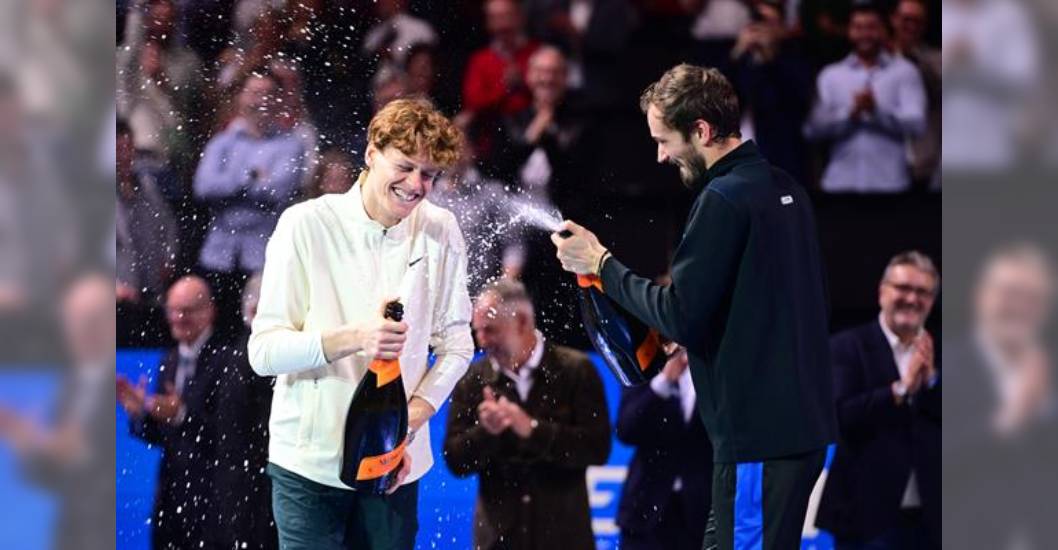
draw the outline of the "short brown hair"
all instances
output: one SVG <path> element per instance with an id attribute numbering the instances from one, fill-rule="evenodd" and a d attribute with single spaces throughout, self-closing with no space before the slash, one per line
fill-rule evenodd
<path id="1" fill-rule="evenodd" d="M 461 152 L 463 136 L 459 129 L 455 126 L 427 100 L 418 98 L 393 100 L 385 105 L 371 120 L 368 127 L 368 141 L 380 150 L 391 145 L 407 155 L 423 154 L 432 162 L 441 167 L 450 167 L 458 161 Z"/>
<path id="2" fill-rule="evenodd" d="M 738 99 L 733 86 L 718 69 L 696 66 L 684 63 L 671 68 L 656 82 L 647 87 L 640 97 L 640 107 L 645 115 L 652 104 L 661 112 L 662 119 L 666 125 L 680 132 L 688 140 L 695 120 L 704 120 L 712 127 L 715 139 L 741 137 L 740 126 L 740 111 Z"/>
<path id="3" fill-rule="evenodd" d="M 890 259 L 883 274 L 883 282 L 886 280 L 892 268 L 899 266 L 910 266 L 922 272 L 929 274 L 934 281 L 934 294 L 939 287 L 940 283 L 940 277 L 939 272 L 931 258 L 927 255 L 917 250 L 909 250 L 897 254 Z"/>
<path id="4" fill-rule="evenodd" d="M 487 295 L 493 295 L 498 299 L 500 307 L 507 307 L 512 310 L 516 310 L 520 309 L 531 318 L 534 316 L 534 309 L 532 299 L 525 286 L 520 282 L 506 278 L 500 278 L 491 282 L 482 289 L 478 295 L 478 300 Z"/>

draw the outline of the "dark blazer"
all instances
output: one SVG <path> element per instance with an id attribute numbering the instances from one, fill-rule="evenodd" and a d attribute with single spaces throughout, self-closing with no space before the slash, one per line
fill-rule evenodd
<path id="1" fill-rule="evenodd" d="M 243 335 L 234 346 L 231 363 L 218 374 L 217 385 L 218 405 L 211 424 L 217 433 L 214 437 L 215 445 L 214 493 L 217 501 L 219 529 L 216 538 L 217 548 L 242 548 L 244 542 L 249 549 L 278 549 L 278 537 L 273 518 L 271 502 L 271 481 L 265 470 L 268 460 L 268 428 L 274 377 L 262 377 L 253 372 L 247 358 L 248 333 Z"/>
<path id="2" fill-rule="evenodd" d="M 837 411 L 840 430 L 840 438 L 819 507 L 816 524 L 843 539 L 862 540 L 871 538 L 898 524 L 901 505 L 911 471 L 914 469 L 926 524 L 931 536 L 939 545 L 941 482 L 941 380 L 930 389 L 923 389 L 908 403 L 898 406 L 893 399 L 890 386 L 900 375 L 889 344 L 877 320 L 838 334 L 831 339 Z M 935 365 L 940 366 L 940 347 L 936 346 Z"/>
<path id="3" fill-rule="evenodd" d="M 637 448 L 629 465 L 616 520 L 624 533 L 648 533 L 656 527 L 666 513 L 676 476 L 681 478 L 682 488 L 679 494 L 686 517 L 683 523 L 696 533 L 688 535 L 700 541 L 704 533 L 707 516 L 701 511 L 710 509 L 711 498 L 712 448 L 707 433 L 699 416 L 695 413 L 686 423 L 678 398 L 664 398 L 656 394 L 648 383 L 623 390 L 616 427 L 618 439 Z"/>
<path id="4" fill-rule="evenodd" d="M 85 385 L 77 376 L 77 366 L 65 373 L 55 418 L 56 429 L 67 429 L 72 425 L 78 431 L 84 445 L 83 459 L 69 462 L 51 453 L 35 452 L 20 458 L 21 471 L 34 483 L 50 491 L 58 497 L 58 516 L 53 547 L 58 550 L 101 550 L 115 547 L 115 531 L 99 527 L 115 522 L 115 509 L 107 504 L 114 501 L 116 493 L 114 481 L 115 469 L 113 415 L 115 369 L 113 364 L 102 366 L 104 378 L 97 383 Z"/>
<path id="5" fill-rule="evenodd" d="M 1018 436 L 999 436 L 993 427 L 994 416 L 1000 406 L 997 381 L 975 338 L 966 335 L 945 342 L 946 369 L 944 406 L 949 420 L 943 428 L 944 505 L 942 510 L 944 530 L 942 539 L 947 548 L 1005 548 L 1014 534 L 1026 538 L 1030 546 L 1049 547 L 1058 537 L 1058 525 L 1054 520 L 1053 507 L 1046 505 L 1058 490 L 1058 478 L 1051 473 L 1058 460 L 1058 417 L 1052 415 L 1029 422 Z"/>
<path id="6" fill-rule="evenodd" d="M 602 383 L 593 364 L 585 354 L 565 347 L 546 344 L 544 355 L 534 375 L 532 387 L 525 402 L 521 402 L 513 381 L 495 370 L 487 358 L 474 362 L 453 392 L 444 447 L 446 464 L 458 477 L 479 474 L 479 485 L 474 524 L 474 546 L 483 549 L 519 549 L 560 548 L 570 550 L 595 548 L 585 478 L 586 466 L 605 463 L 611 448 L 609 419 Z M 485 386 L 491 386 L 497 395 L 519 403 L 527 413 L 540 422 L 528 439 L 522 440 L 509 430 L 497 436 L 489 435 L 477 422 L 477 410 Z"/>
<path id="7" fill-rule="evenodd" d="M 147 415 L 130 420 L 130 429 L 133 435 L 161 449 L 162 456 L 152 517 L 152 549 L 181 549 L 199 547 L 200 540 L 208 548 L 214 545 L 216 509 L 213 480 L 216 440 L 216 429 L 211 423 L 217 407 L 218 375 L 233 364 L 231 349 L 215 332 L 201 350 L 194 374 L 185 384 L 182 394 L 186 415 L 182 424 L 174 425 L 158 421 Z M 178 350 L 174 347 L 164 357 L 155 378 L 155 391 L 161 393 L 168 383 L 174 383 L 179 359 Z"/>

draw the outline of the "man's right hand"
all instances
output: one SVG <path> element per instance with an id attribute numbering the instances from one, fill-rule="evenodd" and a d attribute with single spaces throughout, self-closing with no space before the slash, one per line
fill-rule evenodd
<path id="1" fill-rule="evenodd" d="M 661 372 L 666 378 L 670 382 L 674 383 L 678 381 L 689 365 L 686 349 L 681 346 L 677 346 L 671 350 L 665 349 L 670 354 Z"/>
<path id="2" fill-rule="evenodd" d="M 398 358 L 403 348 L 406 338 L 408 327 L 406 323 L 389 320 L 380 317 L 356 327 L 359 352 L 374 358 L 388 360 Z"/>
<path id="3" fill-rule="evenodd" d="M 127 378 L 122 375 L 118 374 L 116 380 L 116 396 L 118 401 L 129 416 L 134 417 L 138 417 L 144 413 L 146 404 L 146 377 L 142 376 L 137 384 L 133 384 Z"/>
<path id="4" fill-rule="evenodd" d="M 393 300 L 385 300 L 376 318 L 366 322 L 341 326 L 323 333 L 322 341 L 325 359 L 330 363 L 355 353 L 359 353 L 377 359 L 389 360 L 398 358 L 403 348 L 408 328 L 407 323 L 388 320 L 383 317 L 385 305 Z"/>
<path id="5" fill-rule="evenodd" d="M 498 435 L 510 427 L 510 419 L 498 401 L 494 392 L 491 387 L 487 386 L 483 388 L 483 399 L 477 409 L 479 423 L 490 435 Z"/>

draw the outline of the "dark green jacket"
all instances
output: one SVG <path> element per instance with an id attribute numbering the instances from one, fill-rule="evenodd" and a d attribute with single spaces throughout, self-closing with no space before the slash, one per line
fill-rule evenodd
<path id="1" fill-rule="evenodd" d="M 684 233 L 673 260 L 670 286 L 663 287 L 635 274 L 613 257 L 605 263 L 602 275 L 604 292 L 641 320 L 688 348 L 699 411 L 712 441 L 715 462 L 754 462 L 820 449 L 836 439 L 836 426 L 829 357 L 827 300 L 823 268 L 812 207 L 806 193 L 788 174 L 772 167 L 759 153 L 755 143 L 746 142 L 720 159 L 695 186 L 696 196 Z"/>

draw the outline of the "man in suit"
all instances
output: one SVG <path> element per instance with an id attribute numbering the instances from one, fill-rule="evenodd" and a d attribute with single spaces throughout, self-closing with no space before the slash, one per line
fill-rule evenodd
<path id="1" fill-rule="evenodd" d="M 621 528 L 621 548 L 625 550 L 699 550 L 704 535 L 707 517 L 704 511 L 711 503 L 712 447 L 700 417 L 694 413 L 696 396 L 688 367 L 688 357 L 685 349 L 670 343 L 670 356 L 663 369 L 647 384 L 625 389 L 620 405 L 616 429 L 618 438 L 636 448 L 623 489 L 616 522 Z"/>
<path id="2" fill-rule="evenodd" d="M 502 279 L 486 288 L 475 303 L 472 326 L 485 357 L 472 365 L 453 393 L 444 448 L 447 465 L 458 477 L 479 474 L 479 488 L 474 517 L 473 546 L 478 549 L 595 548 L 585 478 L 587 465 L 604 463 L 610 451 L 610 427 L 602 383 L 590 359 L 580 352 L 548 342 L 536 328 L 531 299 L 520 283 Z"/>
<path id="3" fill-rule="evenodd" d="M 152 547 L 156 549 L 180 549 L 212 546 L 217 514 L 213 473 L 216 426 L 211 425 L 218 405 L 216 397 L 218 375 L 233 364 L 231 349 L 214 330 L 215 311 L 208 284 L 198 276 L 185 276 L 171 285 L 166 298 L 166 313 L 171 335 L 178 345 L 166 354 L 154 379 L 154 393 L 147 395 L 145 378 L 134 384 L 123 377 L 118 376 L 117 397 L 130 418 L 130 429 L 133 435 L 161 449 L 163 454 L 152 518 Z"/>
<path id="4" fill-rule="evenodd" d="M 916 250 L 895 255 L 889 262 L 879 287 L 879 319 L 835 335 L 831 341 L 837 412 L 841 436 L 818 511 L 817 526 L 834 533 L 836 549 L 920 549 L 940 547 L 941 433 L 941 386 L 931 337 L 924 327 L 939 288 L 939 274 L 930 258 Z"/>
<path id="5" fill-rule="evenodd" d="M 218 406 L 210 424 L 224 436 L 215 438 L 213 484 L 219 527 L 215 540 L 216 548 L 245 548 L 266 550 L 280 547 L 272 510 L 270 478 L 266 472 L 268 460 L 268 426 L 275 378 L 258 376 L 252 369 L 247 358 L 247 344 L 260 293 L 260 273 L 252 275 L 243 290 L 242 307 L 243 333 L 238 336 L 233 346 L 232 363 L 218 375 L 216 393 Z"/>
<path id="6" fill-rule="evenodd" d="M 945 344 L 947 362 L 944 404 L 949 420 L 943 431 L 943 465 L 946 476 L 942 522 L 945 528 L 942 539 L 950 548 L 982 548 L 1045 547 L 1058 536 L 1052 507 L 1047 506 L 1058 489 L 1058 480 L 1048 472 L 1058 460 L 1058 396 L 1054 381 L 1054 348 L 1047 332 L 1055 313 L 1056 281 L 1051 256 L 1037 245 L 1025 242 L 1003 244 L 982 261 L 970 299 L 973 309 L 967 333 Z"/>
<path id="7" fill-rule="evenodd" d="M 0 406 L 0 438 L 9 442 L 18 456 L 21 473 L 31 482 L 45 488 L 58 497 L 59 510 L 53 547 L 57 549 L 101 550 L 115 547 L 115 531 L 100 527 L 114 525 L 115 509 L 104 504 L 114 500 L 115 442 L 110 401 L 113 385 L 115 330 L 113 299 L 113 277 L 100 273 L 88 273 L 78 277 L 63 296 L 61 316 L 64 336 L 72 367 L 63 380 L 53 426 L 43 427 L 13 411 Z"/>

